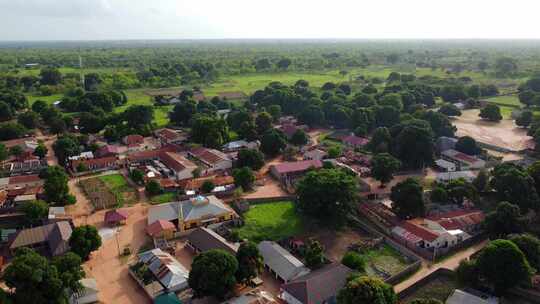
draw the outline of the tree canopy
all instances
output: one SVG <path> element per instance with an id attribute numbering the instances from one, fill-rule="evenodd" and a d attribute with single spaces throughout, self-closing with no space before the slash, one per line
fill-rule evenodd
<path id="1" fill-rule="evenodd" d="M 417 180 L 412 178 L 407 178 L 407 179 L 395 185 L 391 190 L 392 209 L 397 216 L 403 219 L 408 219 L 424 215 L 425 211 L 425 207 L 423 197 L 423 188 Z"/>
<path id="2" fill-rule="evenodd" d="M 215 296 L 222 300 L 232 290 L 236 283 L 235 275 L 239 267 L 237 259 L 228 252 L 219 249 L 204 252 L 198 255 L 194 258 L 188 280 L 189 286 L 193 289 L 195 297 Z"/>

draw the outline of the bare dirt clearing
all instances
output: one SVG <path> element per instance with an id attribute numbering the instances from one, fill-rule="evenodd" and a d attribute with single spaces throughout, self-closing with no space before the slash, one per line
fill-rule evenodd
<path id="1" fill-rule="evenodd" d="M 505 148 L 514 151 L 524 150 L 527 146 L 527 142 L 532 138 L 526 134 L 527 130 L 516 126 L 513 120 L 508 119 L 504 119 L 497 123 L 482 120 L 478 118 L 479 110 L 475 109 L 473 110 L 467 110 L 462 112 L 462 116 L 453 119 L 452 122 L 458 129 L 457 134 L 459 136 L 469 136 L 475 138 L 477 141 L 488 144 Z"/>

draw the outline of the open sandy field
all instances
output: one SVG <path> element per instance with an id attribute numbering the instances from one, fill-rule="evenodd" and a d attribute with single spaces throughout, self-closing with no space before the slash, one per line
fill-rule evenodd
<path id="1" fill-rule="evenodd" d="M 527 136 L 525 129 L 517 127 L 513 120 L 505 119 L 497 123 L 484 121 L 478 118 L 479 110 L 475 109 L 473 110 L 467 110 L 462 112 L 462 116 L 456 118 L 451 122 L 458 128 L 457 135 L 460 136 L 470 136 L 483 143 L 503 147 L 513 151 L 519 151 L 526 148 L 527 141 L 531 139 L 531 137 Z"/>

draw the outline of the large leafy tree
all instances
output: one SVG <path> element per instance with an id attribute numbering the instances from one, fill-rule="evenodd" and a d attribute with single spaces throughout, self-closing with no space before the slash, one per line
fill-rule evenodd
<path id="1" fill-rule="evenodd" d="M 236 258 L 238 262 L 238 269 L 235 275 L 237 281 L 246 284 L 252 279 L 258 276 L 263 269 L 264 264 L 263 259 L 255 243 L 251 242 L 243 242 L 240 246 L 236 254 Z"/>
<path id="2" fill-rule="evenodd" d="M 357 276 L 349 279 L 344 288 L 339 291 L 337 299 L 337 304 L 358 304 L 362 303 L 379 304 L 397 304 L 397 297 L 391 285 L 386 284 L 381 279 L 364 276 Z"/>
<path id="3" fill-rule="evenodd" d="M 8 287 L 15 290 L 13 297 L 14 302 L 20 304 L 26 303 L 45 304 L 67 303 L 63 282 L 61 276 L 56 267 L 52 266 L 47 259 L 30 249 L 26 248 L 22 248 L 16 251 L 15 257 L 11 263 L 6 269 L 3 274 L 3 279 Z"/>
<path id="4" fill-rule="evenodd" d="M 260 151 L 253 149 L 241 149 L 238 153 L 237 166 L 240 167 L 249 167 L 254 170 L 258 170 L 264 166 L 264 156 Z"/>
<path id="5" fill-rule="evenodd" d="M 407 179 L 397 184 L 392 188 L 390 197 L 393 202 L 392 205 L 392 209 L 397 216 L 403 219 L 407 219 L 425 215 L 425 207 L 423 197 L 423 188 L 417 180 L 412 178 L 407 178 Z"/>
<path id="6" fill-rule="evenodd" d="M 496 294 L 503 295 L 505 291 L 523 282 L 527 282 L 530 278 L 532 271 L 522 251 L 513 242 L 506 240 L 494 240 L 487 245 L 482 251 L 476 262 L 480 274 L 485 278 L 487 282 L 493 286 Z"/>
<path id="7" fill-rule="evenodd" d="M 372 137 L 367 146 L 371 151 L 376 152 L 388 152 L 392 143 L 392 138 L 388 128 L 382 127 L 375 129 L 372 136 Z"/>
<path id="8" fill-rule="evenodd" d="M 526 212 L 529 208 L 536 209 L 538 208 L 540 199 L 536 190 L 534 179 L 522 167 L 512 164 L 504 163 L 495 167 L 492 172 L 492 178 L 490 181 L 490 186 L 495 190 L 500 201 L 507 201 L 520 207 L 522 211 Z"/>
<path id="9" fill-rule="evenodd" d="M 496 210 L 491 212 L 487 215 L 484 224 L 486 232 L 487 231 L 491 238 L 503 238 L 510 234 L 514 233 L 518 233 L 522 231 L 522 224 L 520 218 L 520 211 L 519 207 L 510 203 L 506 202 L 500 202 L 497 207 Z"/>
<path id="10" fill-rule="evenodd" d="M 189 286 L 193 289 L 195 297 L 215 296 L 221 299 L 225 297 L 227 293 L 231 292 L 236 283 L 235 275 L 238 269 L 238 262 L 236 257 L 227 252 L 219 249 L 217 250 L 211 250 L 200 254 L 194 258 L 188 280 Z"/>
<path id="11" fill-rule="evenodd" d="M 123 117 L 129 127 L 136 129 L 140 129 L 144 128 L 149 125 L 150 125 L 154 117 L 154 110 L 153 106 L 143 105 L 133 105 L 128 107 L 123 114 Z"/>
<path id="12" fill-rule="evenodd" d="M 242 187 L 243 190 L 248 190 L 252 189 L 254 183 L 256 178 L 255 175 L 251 169 L 251 168 L 247 167 L 243 167 L 238 169 L 234 169 L 233 172 L 234 182 L 236 186 Z"/>
<path id="13" fill-rule="evenodd" d="M 53 146 L 54 151 L 56 156 L 61 164 L 65 164 L 69 156 L 77 155 L 81 152 L 79 143 L 75 137 L 71 135 L 63 135 L 57 139 Z"/>
<path id="14" fill-rule="evenodd" d="M 407 167 L 416 169 L 421 168 L 425 165 L 431 163 L 433 159 L 433 141 L 434 137 L 433 132 L 428 122 L 422 120 L 412 119 L 392 129 L 392 133 L 396 134 L 394 138 L 394 153 L 399 160 Z"/>
<path id="15" fill-rule="evenodd" d="M 275 129 L 271 129 L 264 133 L 261 139 L 261 151 L 270 156 L 275 156 L 281 152 L 287 145 L 287 141 L 283 133 Z"/>
<path id="16" fill-rule="evenodd" d="M 395 158 L 387 153 L 381 153 L 374 156 L 371 161 L 371 173 L 373 177 L 381 182 L 381 187 L 384 187 L 385 184 L 392 180 L 394 173 L 399 169 L 401 165 L 400 161 Z"/>
<path id="17" fill-rule="evenodd" d="M 191 99 L 180 103 L 175 106 L 170 114 L 171 122 L 175 124 L 180 126 L 184 126 L 188 125 L 190 121 L 197 111 L 197 106 L 195 101 Z"/>
<path id="18" fill-rule="evenodd" d="M 498 122 L 503 119 L 502 118 L 502 117 L 499 106 L 498 106 L 494 104 L 489 104 L 480 110 L 479 117 L 486 120 L 494 122 Z"/>
<path id="19" fill-rule="evenodd" d="M 65 204 L 70 203 L 72 199 L 69 194 L 68 177 L 63 168 L 56 166 L 51 166 L 46 169 L 45 176 L 44 189 L 45 195 L 47 202 L 51 203 L 60 204 Z"/>
<path id="20" fill-rule="evenodd" d="M 461 116 L 461 110 L 456 106 L 450 103 L 446 103 L 440 107 L 438 111 L 438 112 L 450 117 L 457 116 Z"/>
<path id="21" fill-rule="evenodd" d="M 303 213 L 321 220 L 326 224 L 337 225 L 342 225 L 346 220 L 349 213 L 354 209 L 354 205 L 358 191 L 358 187 L 354 177 L 340 169 L 321 169 L 323 170 L 311 171 L 297 184 L 298 204 L 299 210 Z"/>
<path id="22" fill-rule="evenodd" d="M 54 68 L 45 68 L 40 71 L 40 84 L 45 85 L 57 85 L 61 82 L 62 78 L 62 75 L 58 69 Z"/>
<path id="23" fill-rule="evenodd" d="M 207 147 L 212 148 L 220 148 L 228 139 L 228 129 L 226 121 L 220 118 L 203 114 L 194 116 L 193 121 L 191 132 L 191 137 L 194 142 L 202 144 Z"/>
<path id="24" fill-rule="evenodd" d="M 450 121 L 447 116 L 438 112 L 430 111 L 426 111 L 419 117 L 423 120 L 427 121 L 431 127 L 435 136 L 437 137 L 444 136 L 453 137 L 457 129 Z"/>
<path id="25" fill-rule="evenodd" d="M 25 215 L 25 219 L 31 224 L 36 224 L 38 223 L 48 215 L 48 211 L 49 207 L 47 203 L 41 200 L 34 200 L 36 201 L 31 201 L 24 204 L 23 207 L 23 211 Z"/>
<path id="26" fill-rule="evenodd" d="M 84 260 L 88 260 L 91 252 L 96 250 L 100 247 L 102 242 L 99 234 L 95 226 L 88 225 L 84 225 L 75 228 L 69 240 L 69 244 L 72 251 L 78 255 Z"/>
<path id="27" fill-rule="evenodd" d="M 536 237 L 530 234 L 517 234 L 515 235 L 511 235 L 509 239 L 518 246 L 518 247 L 524 254 L 531 267 L 535 268 L 536 270 L 540 269 L 540 240 Z"/>
<path id="28" fill-rule="evenodd" d="M 462 136 L 464 137 L 460 137 L 456 143 L 455 148 L 457 151 L 470 155 L 475 155 L 480 154 L 482 150 L 478 145 L 478 144 L 475 139 L 469 136 Z"/>
<path id="29" fill-rule="evenodd" d="M 259 134 L 263 134 L 272 127 L 272 121 L 273 119 L 271 115 L 267 112 L 262 112 L 257 115 L 257 116 L 255 120 L 256 128 L 257 126 L 257 131 Z"/>
<path id="30" fill-rule="evenodd" d="M 291 143 L 297 146 L 301 146 L 307 144 L 308 140 L 309 139 L 307 134 L 303 130 L 299 129 L 295 131 L 295 132 L 290 139 Z"/>
<path id="31" fill-rule="evenodd" d="M 82 287 L 79 281 L 85 276 L 84 270 L 81 268 L 82 261 L 81 257 L 76 254 L 72 252 L 68 252 L 61 256 L 53 258 L 53 264 L 57 269 L 60 275 L 64 287 L 68 288 L 74 291 L 80 290 Z"/>

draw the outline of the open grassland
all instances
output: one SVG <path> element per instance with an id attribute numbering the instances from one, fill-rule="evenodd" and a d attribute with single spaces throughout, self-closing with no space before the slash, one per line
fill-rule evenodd
<path id="1" fill-rule="evenodd" d="M 150 199 L 152 205 L 153 204 L 161 204 L 171 202 L 176 200 L 176 193 L 170 192 L 166 193 L 154 196 Z"/>
<path id="2" fill-rule="evenodd" d="M 385 244 L 378 249 L 373 249 L 366 252 L 361 255 L 366 260 L 366 273 L 369 275 L 382 277 L 383 279 L 387 276 L 391 276 L 396 274 L 404 270 L 408 266 L 408 262 L 398 251 L 391 247 Z"/>
<path id="3" fill-rule="evenodd" d="M 428 299 L 432 298 L 443 302 L 443 304 L 446 300 L 457 287 L 456 282 L 450 277 L 441 275 L 429 282 L 424 286 L 421 287 L 408 297 L 402 301 L 405 303 L 409 303 L 413 300 L 419 298 L 423 298 Z"/>
<path id="4" fill-rule="evenodd" d="M 282 201 L 280 202 L 264 203 L 251 206 L 250 210 L 244 214 L 245 225 L 237 230 L 238 234 L 241 239 L 245 238 L 257 242 L 264 240 L 276 240 L 300 234 L 304 229 L 304 221 L 295 213 L 293 201 Z"/>
<path id="5" fill-rule="evenodd" d="M 518 108 L 522 105 L 519 101 L 518 97 L 515 95 L 508 95 L 506 96 L 499 96 L 493 97 L 486 99 L 488 102 L 499 105 L 500 106 L 504 106 Z"/>

